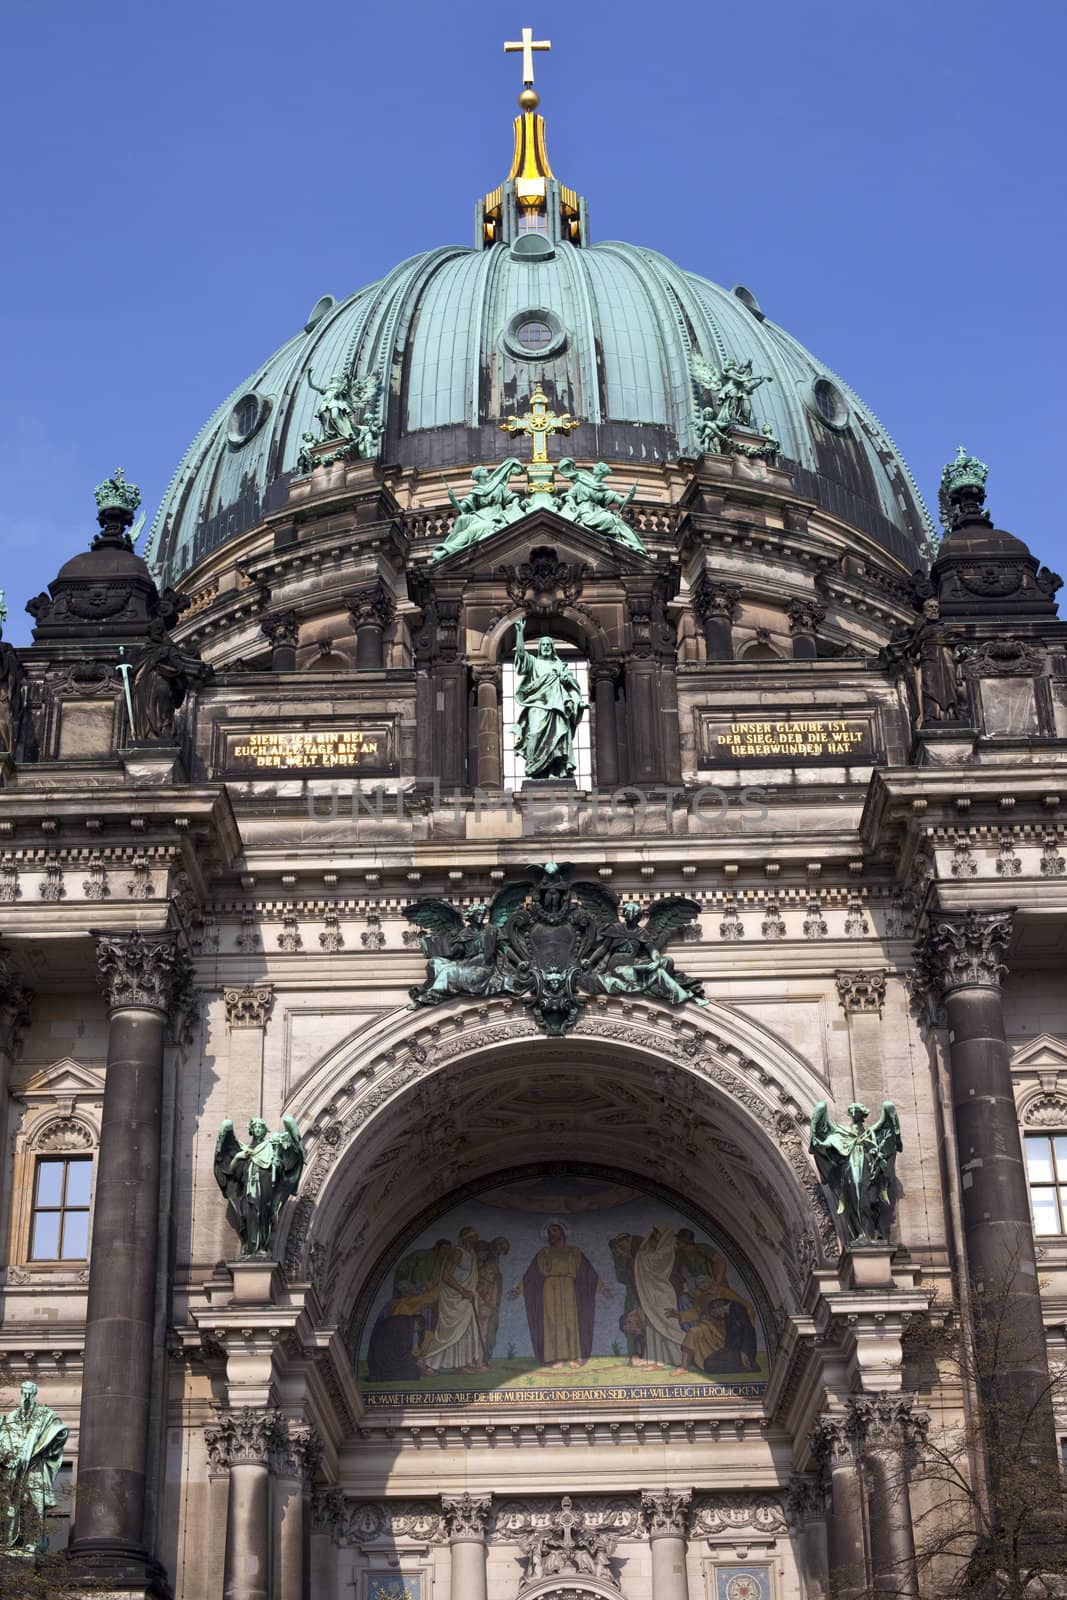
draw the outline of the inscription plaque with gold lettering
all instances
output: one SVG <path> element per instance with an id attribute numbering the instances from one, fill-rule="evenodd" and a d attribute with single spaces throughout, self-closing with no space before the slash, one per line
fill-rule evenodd
<path id="1" fill-rule="evenodd" d="M 813 716 L 774 713 L 722 715 L 704 711 L 700 715 L 702 766 L 825 764 L 838 765 L 879 760 L 870 715 Z"/>
<path id="2" fill-rule="evenodd" d="M 234 730 L 231 726 L 219 730 L 221 747 L 218 762 L 228 773 L 263 776 L 283 772 L 307 774 L 385 774 L 395 769 L 394 728 L 391 720 L 302 727 L 251 727 Z"/>

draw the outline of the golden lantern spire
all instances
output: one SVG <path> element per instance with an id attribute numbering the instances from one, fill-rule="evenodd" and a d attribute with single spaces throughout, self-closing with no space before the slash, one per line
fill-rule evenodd
<path id="1" fill-rule="evenodd" d="M 537 113 L 540 100 L 534 86 L 534 54 L 551 50 L 551 39 L 534 39 L 532 27 L 523 27 L 520 40 L 504 41 L 505 54 L 521 54 L 523 87 L 519 97 L 520 115 L 514 119 L 514 155 L 507 180 L 480 203 L 478 244 L 484 247 L 501 242 L 513 244 L 524 234 L 540 235 L 553 243 L 563 240 L 581 244 L 585 232 L 583 204 L 575 192 L 556 182 L 547 155 L 544 118 Z"/>

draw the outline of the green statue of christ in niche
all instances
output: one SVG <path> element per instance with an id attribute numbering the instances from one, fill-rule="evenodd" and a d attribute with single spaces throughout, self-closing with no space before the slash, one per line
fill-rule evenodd
<path id="1" fill-rule="evenodd" d="M 515 665 L 517 719 L 515 725 L 516 749 L 523 757 L 526 777 L 533 779 L 572 778 L 575 771 L 574 738 L 577 727 L 586 709 L 580 684 L 569 666 L 557 655 L 554 641 L 546 635 L 537 642 L 536 653 L 527 650 L 525 642 L 526 618 L 520 618 L 516 625 Z"/>

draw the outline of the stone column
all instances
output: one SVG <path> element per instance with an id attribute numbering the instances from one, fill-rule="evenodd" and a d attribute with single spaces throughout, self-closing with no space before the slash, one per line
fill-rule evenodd
<path id="1" fill-rule="evenodd" d="M 29 1020 L 31 991 L 24 986 L 14 972 L 10 950 L 0 949 L 0 1152 L 7 1150 L 6 1133 L 8 1102 L 8 1092 L 11 1064 L 21 1041 L 21 1035 Z"/>
<path id="2" fill-rule="evenodd" d="M 733 659 L 732 623 L 738 613 L 741 590 L 738 584 L 711 580 L 706 572 L 701 574 L 693 592 L 693 606 L 704 632 L 708 661 Z"/>
<path id="3" fill-rule="evenodd" d="M 172 932 L 96 934 L 98 964 L 109 1008 L 110 1027 L 96 1187 L 82 1385 L 78 1486 L 72 1556 L 113 1573 L 156 1571 L 145 1547 L 145 1495 L 149 1472 L 149 1419 L 154 1370 L 165 1020 L 184 1002 L 189 971 Z"/>
<path id="4" fill-rule="evenodd" d="M 848 1416 L 821 1418 L 811 1436 L 812 1451 L 821 1464 L 828 1480 L 830 1503 L 827 1527 L 828 1543 L 829 1593 L 831 1600 L 856 1600 L 866 1591 L 866 1553 L 864 1523 L 864 1492 L 854 1432 Z"/>
<path id="5" fill-rule="evenodd" d="M 479 1496 L 464 1493 L 458 1496 L 442 1496 L 442 1510 L 449 1539 L 451 1555 L 451 1593 L 458 1600 L 486 1600 L 487 1588 L 485 1539 L 491 1506 L 491 1495 Z"/>
<path id="6" fill-rule="evenodd" d="M 613 791 L 619 784 L 619 746 L 616 710 L 616 691 L 620 670 L 615 662 L 592 662 L 591 675 L 596 716 L 596 761 L 595 780 L 597 788 L 602 791 Z"/>
<path id="7" fill-rule="evenodd" d="M 689 1600 L 686 1557 L 686 1538 L 693 1491 L 647 1491 L 642 1492 L 641 1509 L 651 1546 L 652 1564 L 652 1600 Z"/>
<path id="8" fill-rule="evenodd" d="M 393 598 L 380 578 L 372 584 L 345 596 L 345 601 L 356 637 L 356 669 L 382 669 L 384 665 L 384 633 L 392 620 L 395 610 Z"/>
<path id="9" fill-rule="evenodd" d="M 476 781 L 479 788 L 486 791 L 501 790 L 503 781 L 502 758 L 501 719 L 499 700 L 500 670 L 496 665 L 480 664 L 473 669 L 476 692 Z"/>
<path id="10" fill-rule="evenodd" d="M 271 1467 L 288 1449 L 288 1437 L 283 1420 L 276 1411 L 245 1408 L 221 1414 L 218 1422 L 205 1427 L 205 1438 L 212 1466 L 228 1468 L 229 1485 L 223 1587 L 223 1600 L 271 1600 Z"/>
<path id="11" fill-rule="evenodd" d="M 296 665 L 296 648 L 299 636 L 299 626 L 296 611 L 292 609 L 262 621 L 261 632 L 270 642 L 272 647 L 271 670 L 275 672 L 292 671 Z"/>
<path id="12" fill-rule="evenodd" d="M 827 1592 L 826 1569 L 826 1498 L 822 1485 L 813 1477 L 796 1473 L 791 1477 L 785 1497 L 784 1506 L 788 1523 L 793 1533 L 805 1600 L 826 1600 Z"/>
<path id="13" fill-rule="evenodd" d="M 811 659 L 817 656 L 817 631 L 825 616 L 825 607 L 816 601 L 796 598 L 788 602 L 787 609 L 793 645 L 793 655 L 795 659 Z"/>
<path id="14" fill-rule="evenodd" d="M 908 1458 L 915 1442 L 924 1436 L 929 1422 L 927 1415 L 915 1412 L 911 1398 L 883 1394 L 856 1396 L 849 1400 L 849 1411 L 854 1434 L 870 1474 L 871 1488 L 870 1543 L 874 1593 L 889 1596 L 919 1596 L 914 1534 L 908 1487 Z"/>
<path id="15" fill-rule="evenodd" d="M 309 1502 L 310 1482 L 322 1457 L 322 1445 L 316 1431 L 306 1424 L 289 1422 L 287 1432 L 287 1446 L 279 1453 L 276 1465 L 274 1524 L 277 1538 L 273 1592 L 276 1600 L 305 1600 L 309 1575 L 310 1511 Z"/>
<path id="16" fill-rule="evenodd" d="M 946 1005 L 949 1046 L 949 1068 L 960 1173 L 963 1226 L 975 1324 L 978 1385 L 996 1389 L 996 1432 L 1014 1434 L 1014 1450 L 1029 1444 L 1054 1462 L 1057 1450 L 1029 1194 L 1004 1027 L 1000 982 L 1007 971 L 1002 959 L 1011 935 L 1011 910 L 933 912 L 922 957 L 923 976 Z M 983 1372 L 983 1352 L 996 1339 L 995 1371 Z"/>

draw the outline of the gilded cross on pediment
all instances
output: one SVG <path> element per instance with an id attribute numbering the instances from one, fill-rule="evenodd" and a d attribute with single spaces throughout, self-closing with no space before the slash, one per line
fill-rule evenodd
<path id="1" fill-rule="evenodd" d="M 547 443 L 549 437 L 558 434 L 567 434 L 579 426 L 579 421 L 568 414 L 557 414 L 549 408 L 548 399 L 539 385 L 531 395 L 527 412 L 521 416 L 510 415 L 501 425 L 501 429 L 512 435 L 526 435 L 532 440 L 532 452 L 527 474 L 528 483 L 532 493 L 553 493 L 555 484 L 554 472 L 548 458 Z"/>

